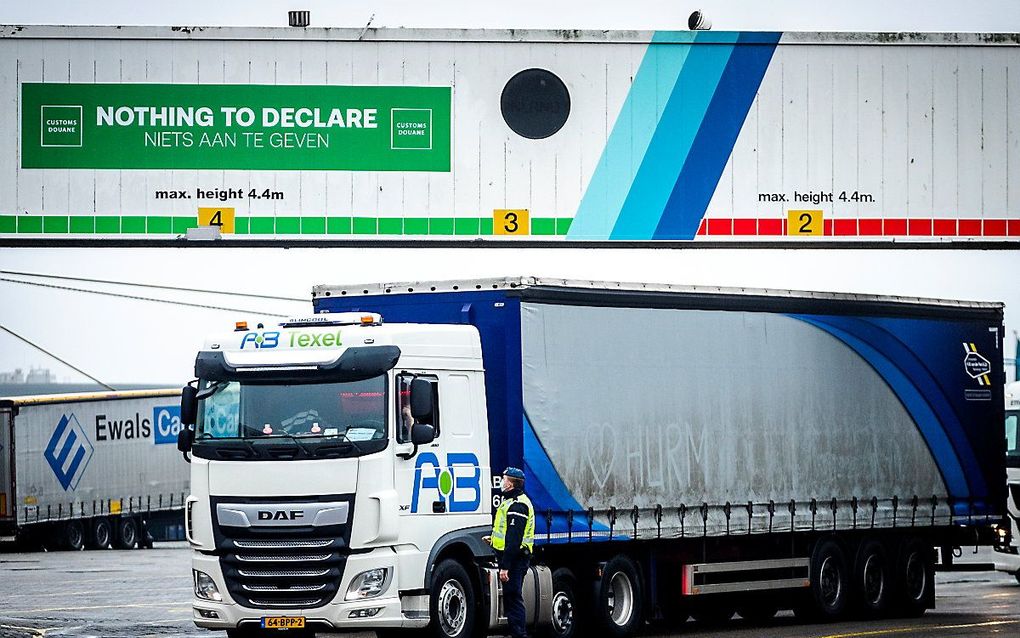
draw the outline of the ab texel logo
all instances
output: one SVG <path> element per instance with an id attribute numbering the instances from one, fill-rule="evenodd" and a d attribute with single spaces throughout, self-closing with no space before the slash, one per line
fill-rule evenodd
<path id="1" fill-rule="evenodd" d="M 62 487 L 66 490 L 75 490 L 88 465 L 94 453 L 94 448 L 77 419 L 73 413 L 61 418 L 44 452 L 44 456 Z"/>

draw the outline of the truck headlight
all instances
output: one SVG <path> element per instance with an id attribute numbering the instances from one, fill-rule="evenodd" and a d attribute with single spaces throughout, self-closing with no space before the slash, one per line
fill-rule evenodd
<path id="1" fill-rule="evenodd" d="M 386 567 L 368 570 L 360 573 L 352 579 L 345 598 L 347 600 L 355 600 L 375 597 L 384 592 L 389 584 L 391 573 L 391 568 Z"/>
<path id="2" fill-rule="evenodd" d="M 223 600 L 222 595 L 218 592 L 218 588 L 212 578 L 207 574 L 197 570 L 193 570 L 194 582 L 194 592 L 196 597 L 207 600 L 219 602 Z"/>

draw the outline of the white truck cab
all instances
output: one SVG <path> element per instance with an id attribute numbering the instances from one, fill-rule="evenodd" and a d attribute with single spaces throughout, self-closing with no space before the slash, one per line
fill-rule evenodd
<path id="1" fill-rule="evenodd" d="M 192 492 L 187 504 L 187 537 L 194 550 L 195 624 L 240 635 L 250 628 L 423 627 L 429 619 L 426 577 L 445 534 L 483 536 L 491 526 L 490 477 L 481 354 L 478 332 L 473 326 L 383 325 L 378 314 L 346 313 L 285 322 L 277 327 L 248 330 L 246 325 L 208 340 L 197 358 L 192 442 Z M 451 592 L 453 605 L 465 593 Z"/>

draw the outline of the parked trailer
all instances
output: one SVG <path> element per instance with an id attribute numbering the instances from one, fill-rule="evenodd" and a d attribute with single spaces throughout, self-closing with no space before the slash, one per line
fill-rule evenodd
<path id="1" fill-rule="evenodd" d="M 497 478 L 506 465 L 523 466 L 537 514 L 535 564 L 527 581 L 530 622 L 557 635 L 630 635 L 647 621 L 770 617 L 781 607 L 821 620 L 853 615 L 919 614 L 934 604 L 934 546 L 992 545 L 1006 496 L 1002 420 L 1002 304 L 853 295 L 514 278 L 473 281 L 315 287 L 314 318 L 220 335 L 209 340 L 196 359 L 197 388 L 186 389 L 181 420 L 198 422 L 180 443 L 194 455 L 188 529 L 194 547 L 195 623 L 239 633 L 261 627 L 428 628 L 432 635 L 449 638 L 493 631 L 505 622 L 485 535 L 498 499 Z M 409 400 L 418 420 L 407 432 L 400 417 Z"/>
<path id="2" fill-rule="evenodd" d="M 149 390 L 0 398 L 0 541 L 18 540 L 51 548 L 78 549 L 129 548 L 146 543 L 149 523 L 164 524 L 181 517 L 188 488 L 188 473 L 181 470 L 175 445 L 179 428 L 180 390 Z"/>

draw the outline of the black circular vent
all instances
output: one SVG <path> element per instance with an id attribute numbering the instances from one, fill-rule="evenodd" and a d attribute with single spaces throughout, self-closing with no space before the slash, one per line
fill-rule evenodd
<path id="1" fill-rule="evenodd" d="M 501 112 L 506 123 L 515 133 L 530 139 L 543 139 L 555 134 L 565 123 L 569 115 L 570 107 L 570 97 L 566 86 L 555 74 L 543 69 L 527 69 L 516 74 L 506 83 L 501 96 Z"/>

